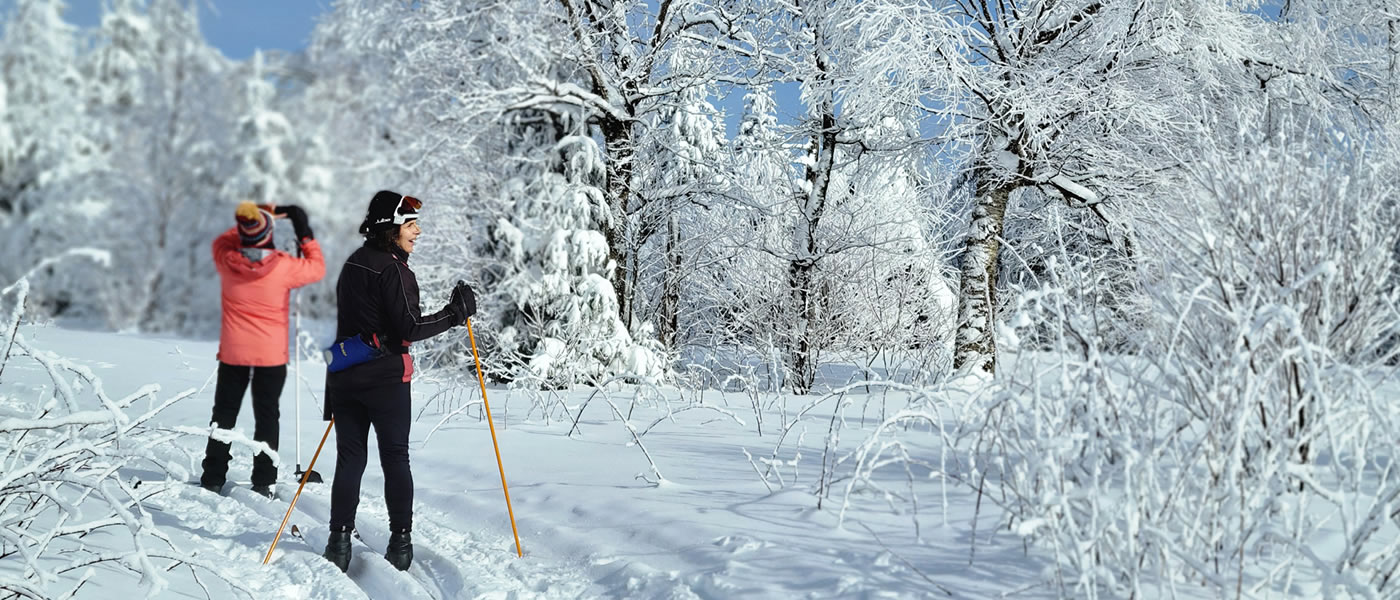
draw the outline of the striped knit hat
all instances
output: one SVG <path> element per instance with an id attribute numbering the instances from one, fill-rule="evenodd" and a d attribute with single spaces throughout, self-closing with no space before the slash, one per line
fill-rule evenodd
<path id="1" fill-rule="evenodd" d="M 273 216 L 268 212 L 259 208 L 251 202 L 244 202 L 239 204 L 236 210 L 237 227 L 242 247 L 273 247 Z"/>

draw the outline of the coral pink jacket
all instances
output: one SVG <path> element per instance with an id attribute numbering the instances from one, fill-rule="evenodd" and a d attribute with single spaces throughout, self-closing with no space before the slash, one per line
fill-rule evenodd
<path id="1" fill-rule="evenodd" d="M 246 366 L 275 366 L 288 364 L 288 332 L 289 290 L 321 280 L 326 270 L 320 246 L 313 238 L 300 245 L 305 258 L 298 258 L 281 251 L 274 251 L 258 262 L 253 262 L 240 252 L 239 236 L 235 227 L 216 237 L 212 245 L 213 260 L 221 279 L 221 300 L 222 316 L 218 360 L 228 364 Z"/>

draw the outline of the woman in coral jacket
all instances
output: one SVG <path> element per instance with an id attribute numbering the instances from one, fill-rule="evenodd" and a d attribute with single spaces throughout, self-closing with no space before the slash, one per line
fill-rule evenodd
<path id="1" fill-rule="evenodd" d="M 325 271 L 323 256 L 302 209 L 292 204 L 270 209 L 245 201 L 236 208 L 237 225 L 216 238 L 212 245 L 213 261 L 220 276 L 222 320 L 218 357 L 219 365 L 211 423 L 222 431 L 233 428 L 246 390 L 251 382 L 255 440 L 277 451 L 279 434 L 279 398 L 287 375 L 289 290 L 321 280 Z M 230 457 L 230 444 L 213 436 L 207 442 L 201 485 L 208 490 L 219 493 L 225 483 Z M 254 457 L 251 482 L 254 491 L 271 498 L 278 469 L 267 454 L 259 451 Z M 298 258 L 273 248 L 273 214 L 286 216 L 292 223 L 303 258 Z"/>

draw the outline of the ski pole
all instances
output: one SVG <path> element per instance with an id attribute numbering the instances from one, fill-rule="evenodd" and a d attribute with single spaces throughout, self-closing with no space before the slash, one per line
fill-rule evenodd
<path id="1" fill-rule="evenodd" d="M 301 388 L 303 384 L 300 367 L 302 351 L 300 343 L 300 301 L 302 293 L 298 289 L 293 292 L 294 304 L 295 326 L 294 346 L 295 350 L 295 370 L 294 374 L 296 434 L 295 438 L 296 450 L 296 469 L 293 474 L 300 479 L 304 474 L 309 476 L 304 480 L 313 483 L 320 483 L 324 481 L 320 474 L 313 471 L 309 465 L 305 472 L 301 467 L 300 424 L 301 402 Z M 298 258 L 302 257 L 301 245 L 297 245 L 297 252 Z"/>
<path id="2" fill-rule="evenodd" d="M 474 339 L 474 335 L 469 317 L 466 324 L 478 375 L 481 392 L 491 434 L 494 448 L 502 482 L 503 490 L 508 509 L 508 513 L 517 550 L 518 557 L 523 557 L 523 551 L 521 547 L 517 529 L 514 519 L 508 489 L 493 423 L 487 399 L 484 381 L 484 376 L 481 368 L 481 364 Z"/>
<path id="3" fill-rule="evenodd" d="M 295 506 L 311 472 L 322 448 L 334 424 L 334 418 L 332 418 L 329 423 L 321 441 L 308 466 L 307 470 L 303 473 L 300 484 L 292 500 L 285 516 L 278 529 L 270 547 L 265 557 L 263 564 L 266 565 L 269 561 L 275 548 Z"/>
<path id="4" fill-rule="evenodd" d="M 296 470 L 301 471 L 300 435 L 301 391 L 301 372 L 300 368 L 301 358 L 301 349 L 299 337 L 300 333 L 300 291 L 293 291 L 294 299 L 293 303 L 295 315 L 294 321 L 295 333 L 293 345 L 295 353 L 294 392 L 296 432 L 295 440 L 296 452 Z M 301 254 L 298 246 L 298 257 Z"/>

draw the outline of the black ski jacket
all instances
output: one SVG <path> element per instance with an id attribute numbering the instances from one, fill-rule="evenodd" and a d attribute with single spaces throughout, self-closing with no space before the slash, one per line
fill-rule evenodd
<path id="1" fill-rule="evenodd" d="M 337 391 L 351 389 L 360 390 L 411 381 L 413 364 L 408 350 L 410 343 L 437 335 L 460 323 L 455 314 L 445 308 L 430 315 L 421 315 L 418 285 L 414 274 L 407 264 L 408 254 L 399 248 L 387 251 L 366 244 L 351 254 L 341 270 L 337 284 L 337 340 L 360 334 L 375 334 L 390 354 L 334 373 L 327 372 L 324 419 L 331 419 L 331 398 Z"/>

